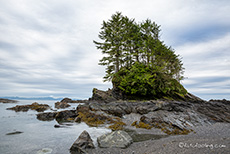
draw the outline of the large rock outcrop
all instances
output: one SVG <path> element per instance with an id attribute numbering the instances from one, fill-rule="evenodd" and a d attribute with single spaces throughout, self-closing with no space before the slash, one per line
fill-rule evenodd
<path id="1" fill-rule="evenodd" d="M 97 138 L 98 143 L 99 147 L 104 148 L 127 148 L 133 141 L 129 134 L 124 131 L 120 130 L 116 131 L 115 131 L 101 136 Z"/>
<path id="2" fill-rule="evenodd" d="M 114 101 L 118 100 L 114 97 L 112 92 L 114 92 L 110 89 L 107 91 L 105 91 L 99 90 L 95 88 L 94 87 L 93 92 L 92 98 L 89 99 L 92 100 L 108 103 Z"/>

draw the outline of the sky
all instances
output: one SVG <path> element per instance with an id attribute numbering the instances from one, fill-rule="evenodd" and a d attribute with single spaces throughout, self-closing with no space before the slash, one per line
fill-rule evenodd
<path id="1" fill-rule="evenodd" d="M 136 22 L 142 22 L 143 20 L 150 19 L 161 26 L 161 38 L 167 46 L 171 46 L 182 59 L 185 70 L 184 74 L 185 78 L 182 83 L 189 92 L 203 99 L 230 99 L 230 0 L 224 0 L 130 0 L 20 0 L 0 0 L 0 97 L 9 96 L 36 97 L 50 96 L 57 97 L 68 97 L 76 99 L 86 99 L 92 96 L 92 89 L 95 88 L 106 90 L 112 87 L 111 83 L 102 81 L 105 74 L 105 67 L 98 65 L 99 60 L 103 57 L 101 51 L 97 50 L 92 40 L 101 41 L 98 37 L 103 20 L 106 21 L 110 19 L 112 15 L 118 11 L 130 18 L 134 18 Z"/>

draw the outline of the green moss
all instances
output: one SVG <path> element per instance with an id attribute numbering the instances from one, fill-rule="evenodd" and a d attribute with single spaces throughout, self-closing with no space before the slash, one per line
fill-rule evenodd
<path id="1" fill-rule="evenodd" d="M 114 124 L 109 126 L 108 128 L 114 131 L 117 130 L 123 130 L 124 126 L 126 126 L 126 124 L 124 122 L 120 121 L 115 121 Z"/>
<path id="2" fill-rule="evenodd" d="M 131 126 L 135 126 L 137 128 L 152 129 L 150 128 L 154 127 L 150 125 L 140 121 L 139 123 L 136 121 L 135 121 L 131 124 Z"/>
<path id="3" fill-rule="evenodd" d="M 136 126 L 137 125 L 137 121 L 135 121 L 130 125 L 132 126 Z"/>
<path id="4" fill-rule="evenodd" d="M 106 123 L 104 122 L 109 121 L 113 120 L 103 115 L 100 115 L 89 112 L 78 112 L 78 114 L 77 118 L 79 118 L 88 125 L 94 127 L 96 127 L 100 125 Z"/>

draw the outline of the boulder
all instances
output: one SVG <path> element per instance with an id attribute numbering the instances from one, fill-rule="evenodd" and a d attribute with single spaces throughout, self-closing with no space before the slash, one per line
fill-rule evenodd
<path id="1" fill-rule="evenodd" d="M 58 112 L 57 111 L 56 117 L 55 115 L 56 121 L 61 122 L 62 121 L 66 121 L 67 120 L 68 122 L 68 119 L 73 119 L 74 120 L 77 116 L 78 115 L 75 110 L 66 110 Z"/>
<path id="2" fill-rule="evenodd" d="M 124 131 L 120 130 L 116 131 L 115 131 L 101 136 L 97 138 L 97 140 L 99 147 L 104 148 L 114 148 L 112 147 L 119 148 L 127 148 L 133 141 L 129 134 Z"/>
<path id="3" fill-rule="evenodd" d="M 60 109 L 66 108 L 72 106 L 70 105 L 66 102 L 56 102 L 55 104 L 55 108 L 59 109 L 62 108 Z"/>
<path id="4" fill-rule="evenodd" d="M 95 148 L 95 147 L 91 138 L 88 132 L 84 130 L 73 144 L 70 149 L 70 152 L 73 153 L 86 153 L 85 150 L 87 149 L 91 149 Z"/>
<path id="5" fill-rule="evenodd" d="M 72 99 L 68 98 L 65 98 L 61 100 L 61 102 L 72 103 Z"/>
<path id="6" fill-rule="evenodd" d="M 55 112 L 44 112 L 46 113 L 41 113 L 37 114 L 37 119 L 43 121 L 50 121 L 54 120 L 57 113 Z"/>

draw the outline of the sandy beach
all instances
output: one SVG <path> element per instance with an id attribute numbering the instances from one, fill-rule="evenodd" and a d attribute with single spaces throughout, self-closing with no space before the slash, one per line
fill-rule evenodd
<path id="1" fill-rule="evenodd" d="M 181 135 L 171 136 L 155 140 L 149 140 L 141 142 L 135 142 L 126 149 L 110 148 L 97 148 L 88 152 L 91 154 L 195 154 L 229 154 L 230 150 L 230 123 L 216 123 L 209 126 L 200 126 L 194 128 L 195 133 L 191 133 L 187 135 Z"/>

